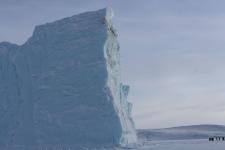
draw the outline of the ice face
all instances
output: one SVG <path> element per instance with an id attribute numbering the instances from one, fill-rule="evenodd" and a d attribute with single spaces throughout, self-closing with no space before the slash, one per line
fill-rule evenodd
<path id="1" fill-rule="evenodd" d="M 118 36 L 117 32 L 113 26 L 112 22 L 112 18 L 113 14 L 112 9 L 107 9 L 106 17 L 108 30 L 107 31 L 107 39 L 105 45 L 104 52 L 105 50 L 105 56 L 107 67 L 108 76 L 107 79 L 107 86 L 110 90 L 113 98 L 113 105 L 119 117 L 122 129 L 122 135 L 120 140 L 120 144 L 124 146 L 128 145 L 133 144 L 137 141 L 136 133 L 133 121 L 131 115 L 131 109 L 132 105 L 127 100 L 127 98 L 129 90 L 129 86 L 121 84 L 121 78 L 120 57 L 120 47 L 118 42 L 117 41 L 117 36 Z"/>
<path id="2" fill-rule="evenodd" d="M 12 56 L 6 57 L 10 48 L 0 50 L 0 61 L 0 65 L 4 67 L 0 72 L 0 107 L 0 124 L 1 129 L 7 127 L 5 131 L 0 131 L 0 143 L 3 147 L 5 145 L 18 146 L 46 146 L 57 145 L 65 147 L 100 147 L 121 145 L 125 146 L 136 143 L 136 135 L 134 125 L 131 116 L 131 105 L 127 100 L 129 88 L 121 83 L 120 72 L 120 64 L 119 45 L 116 39 L 117 33 L 112 24 L 112 9 L 103 9 L 98 11 L 84 13 L 36 27 L 32 37 L 22 46 L 14 46 L 13 50 L 16 51 Z M 3 91 L 6 88 L 8 92 Z"/>
<path id="3" fill-rule="evenodd" d="M 18 109 L 22 103 L 21 99 L 20 98 L 20 92 L 18 88 L 18 80 L 15 68 L 15 66 L 12 61 L 13 55 L 16 53 L 14 53 L 17 48 L 17 46 L 9 43 L 3 42 L 4 43 L 0 43 L 0 145 L 4 145 L 7 143 L 11 143 L 13 139 L 15 130 L 16 130 L 17 126 L 17 117 Z"/>

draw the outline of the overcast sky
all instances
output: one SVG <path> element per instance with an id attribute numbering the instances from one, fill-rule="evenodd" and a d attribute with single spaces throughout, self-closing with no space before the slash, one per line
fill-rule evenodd
<path id="1" fill-rule="evenodd" d="M 19 44 L 24 43 L 32 34 L 35 25 L 42 24 L 83 12 L 87 11 L 100 9 L 109 5 L 114 9 L 115 15 L 114 22 L 119 33 L 119 40 L 121 45 L 122 73 L 123 80 L 132 87 L 129 99 L 134 104 L 133 109 L 133 114 L 137 128 L 154 128 L 196 124 L 225 124 L 225 0 L 0 0 L 0 41 L 7 41 Z"/>

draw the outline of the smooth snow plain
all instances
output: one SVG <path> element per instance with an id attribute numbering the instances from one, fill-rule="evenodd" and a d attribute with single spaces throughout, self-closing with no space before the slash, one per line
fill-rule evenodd
<path id="1" fill-rule="evenodd" d="M 225 134 L 225 126 L 221 125 L 194 125 L 190 126 L 183 126 L 170 128 L 158 129 L 144 129 L 138 130 L 139 143 L 141 143 L 140 147 L 136 150 L 224 150 L 225 148 L 225 141 L 216 141 L 212 142 L 208 141 L 208 137 L 213 136 L 224 136 Z"/>
<path id="2" fill-rule="evenodd" d="M 225 142 L 221 141 L 215 142 L 210 142 L 206 139 L 202 139 L 204 140 L 182 140 L 160 141 L 154 141 L 144 142 L 142 146 L 136 150 L 224 150 L 225 148 Z"/>

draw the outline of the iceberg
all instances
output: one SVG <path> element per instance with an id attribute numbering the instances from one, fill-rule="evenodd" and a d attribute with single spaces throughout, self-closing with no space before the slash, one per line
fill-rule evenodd
<path id="1" fill-rule="evenodd" d="M 32 36 L 23 45 L 19 46 L 5 42 L 0 43 L 0 146 L 7 149 L 20 148 L 22 149 L 35 147 L 44 148 L 60 147 L 63 148 L 95 148 L 120 146 L 124 147 L 132 145 L 137 142 L 137 138 L 134 123 L 131 116 L 132 104 L 127 101 L 129 86 L 123 84 L 121 80 L 120 59 L 120 48 L 117 39 L 118 34 L 112 23 L 113 12 L 111 8 L 106 8 L 96 11 L 83 13 L 42 25 L 36 26 Z"/>

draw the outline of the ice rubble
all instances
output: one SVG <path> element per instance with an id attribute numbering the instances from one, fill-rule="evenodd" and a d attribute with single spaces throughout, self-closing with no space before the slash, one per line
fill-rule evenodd
<path id="1" fill-rule="evenodd" d="M 136 143 L 137 139 L 133 121 L 131 117 L 131 109 L 132 105 L 127 101 L 127 97 L 130 87 L 121 83 L 120 70 L 120 49 L 117 40 L 117 33 L 112 24 L 112 18 L 113 14 L 111 9 L 107 8 L 93 12 L 84 13 L 43 25 L 37 26 L 32 36 L 26 43 L 21 46 L 17 46 L 9 43 L 0 43 L 0 143 L 1 147 L 20 147 L 44 146 L 79 147 L 110 147 L 119 145 L 126 146 Z"/>

